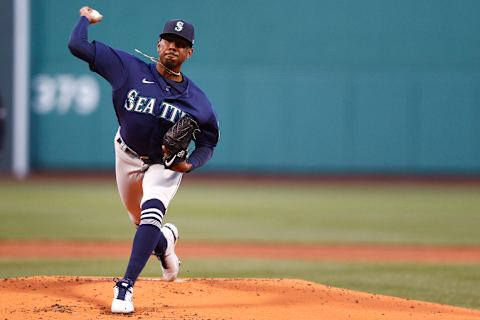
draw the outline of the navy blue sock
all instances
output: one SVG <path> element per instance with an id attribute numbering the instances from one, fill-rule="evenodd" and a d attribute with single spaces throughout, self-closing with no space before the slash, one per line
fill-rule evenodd
<path id="1" fill-rule="evenodd" d="M 158 242 L 160 237 L 160 229 L 153 225 L 147 224 L 143 224 L 145 225 L 140 225 L 136 232 L 134 239 L 131 253 L 129 262 L 124 278 L 129 278 L 134 284 L 147 262 Z"/>
<path id="2" fill-rule="evenodd" d="M 160 235 L 159 240 L 154 250 L 155 255 L 160 256 L 158 255 L 162 255 L 165 253 L 167 246 L 167 241 L 163 233 L 160 233 Z"/>
<path id="3" fill-rule="evenodd" d="M 129 262 L 124 278 L 129 278 L 134 284 L 145 266 L 154 249 L 158 246 L 164 244 L 166 249 L 166 240 L 160 230 L 162 220 L 165 209 L 162 203 L 159 200 L 153 199 L 143 203 L 142 208 L 141 219 L 142 223 L 138 228 L 135 235 Z"/>

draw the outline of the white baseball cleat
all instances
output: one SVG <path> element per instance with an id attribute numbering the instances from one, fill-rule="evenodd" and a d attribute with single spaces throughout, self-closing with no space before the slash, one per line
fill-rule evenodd
<path id="1" fill-rule="evenodd" d="M 133 299 L 133 283 L 128 279 L 122 279 L 115 283 L 117 284 L 114 287 L 114 297 L 112 302 L 111 311 L 113 313 L 119 313 L 126 314 L 134 312 Z"/>
<path id="2" fill-rule="evenodd" d="M 177 277 L 180 267 L 180 262 L 175 252 L 175 246 L 177 241 L 179 237 L 179 232 L 175 225 L 170 223 L 166 223 L 161 229 L 161 231 L 165 237 L 167 241 L 167 247 L 164 255 L 158 256 L 162 266 L 162 271 L 164 281 L 174 281 Z"/>

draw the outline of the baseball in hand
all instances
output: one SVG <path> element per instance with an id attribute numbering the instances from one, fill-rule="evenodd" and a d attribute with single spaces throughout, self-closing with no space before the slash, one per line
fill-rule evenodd
<path id="1" fill-rule="evenodd" d="M 85 16 L 89 21 L 92 25 L 93 24 L 100 22 L 103 18 L 103 15 L 98 12 L 98 11 L 87 6 L 80 8 L 80 14 L 81 16 Z"/>
<path id="2" fill-rule="evenodd" d="M 92 9 L 90 13 L 92 18 L 98 22 L 99 21 L 103 18 L 103 15 L 98 12 L 97 10 L 93 9 Z"/>

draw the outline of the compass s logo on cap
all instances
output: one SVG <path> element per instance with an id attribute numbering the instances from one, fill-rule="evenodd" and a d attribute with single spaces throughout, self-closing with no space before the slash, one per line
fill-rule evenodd
<path id="1" fill-rule="evenodd" d="M 184 23 L 182 21 L 178 21 L 175 27 L 175 30 L 180 32 L 181 31 L 182 31 Z"/>
<path id="2" fill-rule="evenodd" d="M 192 47 L 194 43 L 194 26 L 191 24 L 181 19 L 173 19 L 166 22 L 163 31 L 160 35 L 161 36 L 169 34 L 179 36 L 183 38 L 189 42 Z"/>

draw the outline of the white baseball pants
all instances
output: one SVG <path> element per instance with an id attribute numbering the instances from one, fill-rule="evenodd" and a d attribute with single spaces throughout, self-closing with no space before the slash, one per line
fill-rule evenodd
<path id="1" fill-rule="evenodd" d="M 118 131 L 114 140 L 116 159 L 116 180 L 119 193 L 122 201 L 128 212 L 131 222 L 137 225 L 140 225 L 141 209 L 142 204 L 148 200 L 157 199 L 161 201 L 166 209 L 173 198 L 180 184 L 183 174 L 164 168 L 163 164 L 146 165 L 139 157 L 123 150 L 117 140 L 120 135 Z"/>

